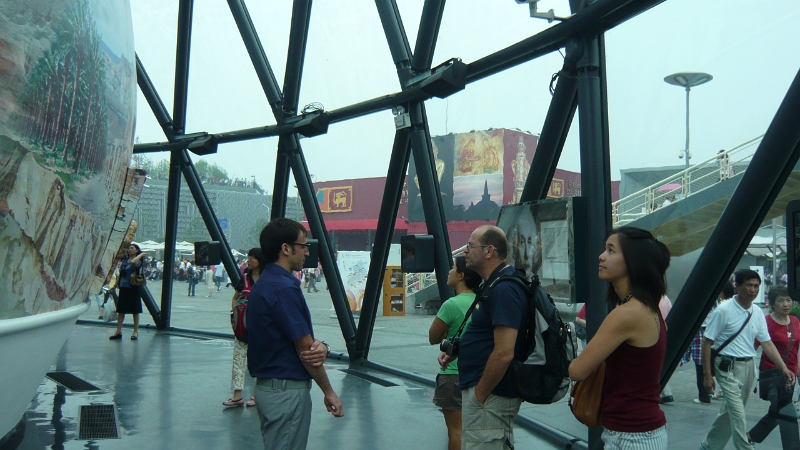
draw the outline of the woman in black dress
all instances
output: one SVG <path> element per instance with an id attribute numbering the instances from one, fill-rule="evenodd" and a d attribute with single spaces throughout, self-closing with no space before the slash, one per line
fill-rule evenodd
<path id="1" fill-rule="evenodd" d="M 138 340 L 139 314 L 142 314 L 142 304 L 138 286 L 132 286 L 130 282 L 132 274 L 139 273 L 143 265 L 141 260 L 148 254 L 141 251 L 137 244 L 131 244 L 128 249 L 127 254 L 121 262 L 118 286 L 119 290 L 117 309 L 118 316 L 116 333 L 108 338 L 111 340 L 117 340 L 122 338 L 122 327 L 125 314 L 133 314 L 134 330 L 130 340 Z"/>

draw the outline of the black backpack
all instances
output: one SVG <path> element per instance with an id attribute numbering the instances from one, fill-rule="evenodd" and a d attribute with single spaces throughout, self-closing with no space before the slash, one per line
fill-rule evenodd
<path id="1" fill-rule="evenodd" d="M 566 395 L 570 387 L 568 368 L 570 363 L 576 356 L 576 341 L 568 324 L 562 321 L 554 302 L 541 286 L 537 275 L 529 281 L 522 270 L 518 270 L 511 274 L 505 274 L 500 276 L 482 290 L 481 295 L 484 301 L 489 298 L 493 289 L 498 283 L 507 281 L 516 283 L 521 287 L 527 298 L 527 317 L 525 329 L 519 331 L 524 337 L 523 343 L 516 346 L 514 358 L 507 374 L 518 388 L 522 400 L 536 404 L 550 404 L 558 401 Z"/>

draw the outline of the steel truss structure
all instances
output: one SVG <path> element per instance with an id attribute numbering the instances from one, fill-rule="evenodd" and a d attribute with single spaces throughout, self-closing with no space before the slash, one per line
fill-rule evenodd
<path id="1" fill-rule="evenodd" d="M 239 277 L 231 253 L 188 152 L 202 154 L 216 151 L 217 144 L 279 136 L 271 218 L 284 216 L 291 169 L 313 236 L 319 241 L 321 262 L 351 361 L 367 360 L 394 226 L 410 155 L 414 155 L 426 224 L 436 244 L 435 270 L 442 300 L 452 295 L 445 282 L 451 265 L 449 243 L 424 102 L 435 96 L 444 97 L 465 88 L 469 84 L 564 48 L 565 56 L 521 200 L 528 201 L 545 198 L 577 108 L 579 112 L 582 192 L 588 201 L 588 260 L 592 261 L 603 247 L 606 233 L 612 226 L 604 32 L 659 4 L 665 0 L 569 0 L 573 16 L 537 34 L 471 62 L 449 61 L 432 70 L 432 60 L 444 11 L 445 0 L 425 0 L 416 42 L 412 52 L 395 0 L 376 0 L 375 2 L 402 90 L 334 110 L 306 115 L 297 112 L 312 0 L 294 0 L 284 84 L 280 89 L 243 0 L 228 0 L 228 4 L 277 124 L 213 134 L 201 133 L 186 134 L 187 91 L 192 30 L 193 0 L 180 0 L 172 116 L 166 109 L 138 57 L 136 61 L 138 84 L 168 141 L 135 145 L 134 153 L 170 151 L 170 160 L 164 261 L 174 261 L 181 175 L 186 181 L 212 239 L 222 242 L 223 263 L 235 284 Z M 299 137 L 325 133 L 328 125 L 401 106 L 410 116 L 410 126 L 396 130 L 360 319 L 356 327 L 334 259 L 334 251 L 321 215 Z M 665 385 L 737 262 L 800 156 L 800 73 L 795 78 L 729 204 L 679 296 L 668 319 L 668 349 L 662 379 Z M 607 313 L 604 301 L 606 286 L 592 270 L 575 276 L 587 277 L 590 295 L 587 302 L 588 335 L 592 336 Z M 173 271 L 164 270 L 160 310 L 148 293 L 144 299 L 160 330 L 169 328 Z"/>

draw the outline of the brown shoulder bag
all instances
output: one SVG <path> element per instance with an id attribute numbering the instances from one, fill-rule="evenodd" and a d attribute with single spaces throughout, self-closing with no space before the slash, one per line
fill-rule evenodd
<path id="1" fill-rule="evenodd" d="M 606 364 L 604 360 L 586 379 L 574 383 L 570 395 L 568 404 L 573 414 L 578 421 L 589 427 L 596 427 L 602 425 L 602 411 L 601 413 Z"/>

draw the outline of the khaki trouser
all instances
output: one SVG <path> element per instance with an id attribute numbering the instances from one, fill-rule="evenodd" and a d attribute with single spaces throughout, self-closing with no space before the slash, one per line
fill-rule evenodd
<path id="1" fill-rule="evenodd" d="M 462 450 L 502 450 L 514 448 L 513 422 L 519 411 L 522 399 L 516 398 L 508 398 L 490 394 L 482 406 L 476 399 L 474 386 L 462 391 Z"/>
<path id="2" fill-rule="evenodd" d="M 746 434 L 747 428 L 744 406 L 753 387 L 755 376 L 754 360 L 734 362 L 730 371 L 726 372 L 719 370 L 719 364 L 723 357 L 719 356 L 715 359 L 716 373 L 715 378 L 723 393 L 724 402 L 711 428 L 703 442 L 703 444 L 707 450 L 720 450 L 724 449 L 729 439 L 733 438 L 734 447 L 738 450 L 752 450 L 752 446 L 748 441 Z"/>

